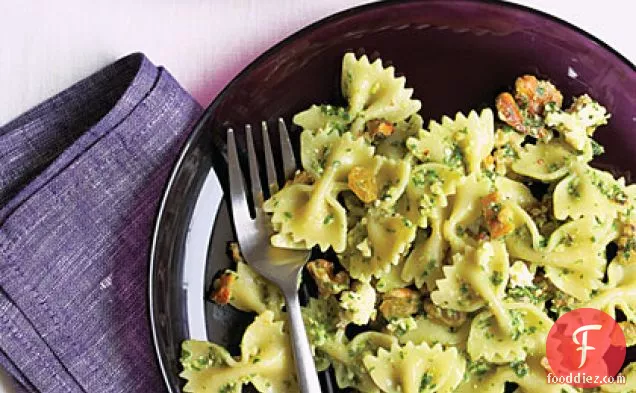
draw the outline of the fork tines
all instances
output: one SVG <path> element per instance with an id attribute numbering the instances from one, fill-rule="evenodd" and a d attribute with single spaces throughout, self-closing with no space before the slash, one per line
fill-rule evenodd
<path id="1" fill-rule="evenodd" d="M 277 181 L 276 168 L 268 130 L 267 122 L 261 122 L 262 141 L 262 149 L 265 159 L 265 169 L 267 192 L 263 192 L 260 167 L 257 153 L 258 149 L 254 142 L 251 125 L 245 125 L 245 130 L 249 167 L 249 181 L 252 198 L 252 207 L 256 213 L 265 199 L 278 189 L 279 182 Z M 246 194 L 246 180 L 242 175 L 234 130 L 230 127 L 227 131 L 228 164 L 229 170 L 230 190 L 232 205 L 235 217 L 240 220 L 251 219 L 249 206 Z M 284 179 L 290 178 L 296 170 L 296 162 L 289 134 L 284 119 L 278 118 L 278 127 Z"/>

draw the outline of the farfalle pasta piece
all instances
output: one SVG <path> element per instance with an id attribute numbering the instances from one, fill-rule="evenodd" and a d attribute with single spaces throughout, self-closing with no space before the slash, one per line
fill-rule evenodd
<path id="1" fill-rule="evenodd" d="M 499 320 L 489 311 L 484 311 L 474 317 L 467 343 L 467 351 L 472 360 L 483 359 L 492 363 L 502 364 L 532 356 L 543 355 L 545 351 L 545 344 L 548 334 L 553 322 L 544 312 L 534 305 L 525 303 L 512 303 L 503 305 L 509 316 L 509 326 L 504 331 Z"/>
<path id="2" fill-rule="evenodd" d="M 575 219 L 585 216 L 593 216 L 603 219 L 613 219 L 627 202 L 628 197 L 624 190 L 624 181 L 614 179 L 610 173 L 595 169 L 583 164 L 572 165 L 572 173 L 557 184 L 553 196 L 554 216 L 561 221 L 569 217 Z"/>
<path id="3" fill-rule="evenodd" d="M 339 343 L 326 343 L 321 349 L 329 359 L 334 368 L 337 386 L 341 389 L 352 388 L 363 393 L 380 393 L 380 390 L 374 382 L 368 372 L 363 363 L 363 359 L 369 354 L 376 354 L 379 348 L 383 348 L 388 349 L 397 343 L 396 338 L 387 334 L 371 331 L 358 334 L 348 343 L 343 342 Z"/>
<path id="4" fill-rule="evenodd" d="M 409 180 L 412 175 L 411 170 L 411 164 L 405 160 L 396 160 L 387 158 L 380 156 L 375 157 L 377 163 L 374 169 L 375 181 L 378 191 L 378 206 L 385 209 L 391 209 L 406 190 Z"/>
<path id="5" fill-rule="evenodd" d="M 405 159 L 410 153 L 406 145 L 406 141 L 408 138 L 416 136 L 423 126 L 423 121 L 420 115 L 415 114 L 406 119 L 408 120 L 398 122 L 394 127 L 394 132 L 389 136 L 381 139 L 377 142 L 376 153 L 385 157 L 397 160 Z"/>
<path id="6" fill-rule="evenodd" d="M 540 249 L 544 246 L 545 241 L 532 217 L 531 217 L 529 213 L 516 203 L 508 202 L 503 205 L 511 212 L 512 224 L 517 229 L 517 233 L 512 236 L 523 234 L 525 239 L 529 237 L 531 246 L 536 250 Z"/>
<path id="7" fill-rule="evenodd" d="M 270 239 L 273 246 L 281 248 L 297 250 L 306 250 L 312 248 L 307 245 L 307 243 L 303 240 L 296 241 L 291 233 L 275 233 Z M 280 230 L 280 225 L 273 225 L 274 231 Z"/>
<path id="8" fill-rule="evenodd" d="M 587 216 L 562 225 L 553 232 L 544 247 L 535 248 L 532 244 L 532 238 L 527 230 L 517 230 L 506 239 L 507 248 L 512 257 L 522 259 L 544 267 L 549 278 L 559 289 L 581 300 L 587 300 L 593 291 L 601 287 L 606 263 L 605 254 L 605 248 L 617 235 L 611 221 L 599 222 L 594 218 Z"/>
<path id="9" fill-rule="evenodd" d="M 347 269 L 352 277 L 366 282 L 372 277 L 380 277 L 388 272 L 392 265 L 398 264 L 401 256 L 405 254 L 415 237 L 416 229 L 415 225 L 406 218 L 396 213 L 392 214 L 376 209 L 371 209 L 366 217 L 361 220 L 349 233 L 347 241 L 348 246 L 345 252 L 340 255 L 340 261 Z"/>
<path id="10" fill-rule="evenodd" d="M 235 278 L 230 287 L 230 295 L 229 304 L 238 309 L 243 311 L 261 314 L 268 310 L 274 313 L 277 318 L 280 316 L 284 302 L 284 298 L 279 289 L 257 273 L 244 263 L 237 262 L 236 272 L 229 272 L 226 274 L 233 274 Z"/>
<path id="11" fill-rule="evenodd" d="M 301 159 L 304 169 L 315 178 L 328 178 L 330 182 L 347 182 L 347 176 L 354 166 L 371 168 L 377 165 L 374 156 L 375 148 L 368 143 L 365 138 L 356 136 L 349 132 L 340 135 L 334 132 L 323 131 L 305 131 L 301 132 Z"/>
<path id="12" fill-rule="evenodd" d="M 421 130 L 417 137 L 407 138 L 407 146 L 413 155 L 423 162 L 433 162 L 442 163 L 454 168 L 463 170 L 467 173 L 475 173 L 480 171 L 482 162 L 491 152 L 494 146 L 494 123 L 493 114 L 490 109 L 485 109 L 478 115 L 475 111 L 471 111 L 467 117 L 461 113 L 457 114 L 454 120 L 446 116 L 442 118 L 441 124 L 434 121 L 429 122 L 429 131 Z"/>
<path id="13" fill-rule="evenodd" d="M 459 385 L 455 393 L 471 393 L 475 392 L 484 393 L 504 393 L 506 390 L 506 382 L 516 383 L 519 386 L 515 392 L 524 393 L 577 393 L 576 389 L 569 385 L 559 384 L 549 384 L 546 372 L 538 360 L 534 358 L 530 358 L 525 363 L 522 361 L 496 367 L 488 371 L 481 373 L 470 373 L 463 383 Z"/>
<path id="14" fill-rule="evenodd" d="M 364 364 L 374 382 L 385 393 L 414 393 L 429 392 L 450 393 L 461 383 L 466 366 L 466 362 L 455 347 L 444 350 L 440 344 L 430 347 L 425 343 L 416 345 L 410 342 L 403 346 L 393 345 L 390 350 L 379 349 L 377 355 L 369 354 L 364 357 Z"/>
<path id="15" fill-rule="evenodd" d="M 559 110 L 554 107 L 547 108 L 545 119 L 546 125 L 553 127 L 562 133 L 566 142 L 579 151 L 584 149 L 588 136 L 592 136 L 598 126 L 606 124 L 609 117 L 605 108 L 585 94 L 573 100 L 571 107 L 565 111 Z"/>
<path id="16" fill-rule="evenodd" d="M 494 184 L 490 179 L 483 175 L 479 174 L 472 174 L 466 178 L 462 184 L 458 186 L 452 210 L 448 219 L 444 224 L 443 232 L 445 238 L 449 243 L 453 252 L 462 252 L 468 246 L 475 248 L 478 242 L 466 233 L 466 228 L 478 220 L 482 213 L 481 204 L 481 199 L 493 191 L 494 191 Z"/>
<path id="17" fill-rule="evenodd" d="M 438 343 L 447 346 L 454 346 L 460 348 L 465 348 L 470 328 L 470 323 L 465 323 L 461 326 L 457 328 L 451 328 L 426 316 L 419 316 L 415 318 L 415 326 L 401 334 L 397 336 L 400 343 L 405 344 L 411 342 L 416 345 L 423 343 L 433 346 Z"/>
<path id="18" fill-rule="evenodd" d="M 572 164 L 577 162 L 586 163 L 592 160 L 593 155 L 591 143 L 587 143 L 582 155 L 559 138 L 547 142 L 539 141 L 535 144 L 527 144 L 519 155 L 519 158 L 512 163 L 511 168 L 518 174 L 545 182 L 551 182 L 559 180 L 569 173 L 569 169 Z"/>
<path id="19" fill-rule="evenodd" d="M 554 285 L 556 287 L 568 295 L 572 296 L 579 301 L 584 301 L 592 296 L 598 289 L 602 287 L 602 275 L 597 271 L 574 271 L 568 268 L 558 268 L 548 266 L 544 267 L 547 276 Z M 580 261 L 577 263 L 586 263 Z"/>
<path id="20" fill-rule="evenodd" d="M 196 393 L 203 392 L 212 392 L 225 391 L 229 393 L 238 393 L 242 392 L 243 385 L 251 382 L 254 376 L 244 370 L 241 369 L 242 364 L 234 360 L 228 351 L 222 347 L 215 344 L 204 341 L 187 340 L 182 343 L 182 354 L 180 360 L 184 371 L 179 375 L 187 381 L 183 391 Z"/>
<path id="21" fill-rule="evenodd" d="M 237 362 L 226 349 L 216 344 L 204 341 L 192 340 L 182 342 L 181 356 L 180 361 L 183 366 L 185 371 L 197 372 L 210 367 L 221 367 L 235 365 Z"/>
<path id="22" fill-rule="evenodd" d="M 342 324 L 352 323 L 356 325 L 365 325 L 375 318 L 377 313 L 375 306 L 377 296 L 373 287 L 367 282 L 355 282 L 350 291 L 343 291 L 340 295 L 340 306 L 341 310 L 340 317 Z"/>
<path id="23" fill-rule="evenodd" d="M 326 168 L 328 160 L 333 148 L 340 142 L 340 134 L 332 131 L 320 129 L 307 129 L 302 132 L 300 138 L 300 155 L 303 169 L 315 179 L 319 178 L 324 172 Z M 373 150 L 369 149 L 365 152 L 365 157 L 369 157 L 373 155 Z"/>
<path id="24" fill-rule="evenodd" d="M 492 177 L 482 173 L 467 176 L 462 183 L 458 186 L 451 213 L 443 228 L 444 236 L 449 243 L 453 252 L 463 252 L 466 246 L 475 248 L 477 244 L 476 233 L 470 235 L 467 230 L 472 227 L 475 233 L 482 217 L 485 199 L 491 199 L 495 203 L 498 210 L 508 204 L 520 205 L 528 208 L 538 203 L 528 188 L 522 184 L 513 180 L 498 176 Z"/>
<path id="25" fill-rule="evenodd" d="M 397 209 L 400 213 L 419 226 L 424 228 L 428 226 L 428 219 L 439 212 L 439 208 L 443 208 L 449 206 L 448 197 L 456 193 L 457 187 L 463 182 L 463 177 L 461 173 L 443 164 L 433 163 L 425 163 L 413 167 L 410 173 L 410 178 L 404 194 L 398 204 Z"/>
<path id="26" fill-rule="evenodd" d="M 381 206 L 388 207 L 394 204 L 402 194 L 408 182 L 411 167 L 410 162 L 403 160 L 396 160 L 380 156 L 374 156 L 374 148 L 362 137 L 355 137 L 349 132 L 341 136 L 336 133 L 304 131 L 301 135 L 301 155 L 304 168 L 309 168 L 307 172 L 321 183 L 327 180 L 333 184 L 337 184 L 336 189 L 348 188 L 361 198 L 363 193 L 372 195 L 370 199 L 363 202 L 371 202 L 379 198 Z M 357 179 L 355 173 L 359 174 Z"/>
<path id="27" fill-rule="evenodd" d="M 319 155 L 324 169 L 318 176 L 314 184 L 288 184 L 264 203 L 263 208 L 268 213 L 272 213 L 271 221 L 274 228 L 278 233 L 272 236 L 273 246 L 292 248 L 289 243 L 296 244 L 304 244 L 307 249 L 317 245 L 325 252 L 331 245 L 338 252 L 342 252 L 346 245 L 347 224 L 345 208 L 337 201 L 337 194 L 346 188 L 347 176 L 353 167 L 366 167 L 373 168 L 377 165 L 373 155 L 374 149 L 361 137 L 355 137 L 350 133 L 345 133 L 336 143 L 327 138 L 322 142 L 313 144 L 309 142 L 305 143 L 305 148 Z"/>
<path id="28" fill-rule="evenodd" d="M 402 77 L 396 77 L 394 67 L 388 67 L 384 68 L 380 59 L 370 63 L 366 55 L 362 55 L 358 60 L 353 53 L 346 53 L 343 59 L 342 67 L 341 90 L 349 104 L 349 116 L 354 120 L 351 128 L 354 133 L 362 132 L 367 121 L 377 119 L 381 119 L 393 122 L 402 121 L 421 109 L 421 101 L 412 99 L 413 89 L 405 87 L 406 79 Z"/>
<path id="29" fill-rule="evenodd" d="M 608 281 L 607 286 L 599 290 L 597 294 L 587 302 L 580 305 L 582 307 L 600 309 L 616 319 L 616 309 L 621 310 L 626 317 L 628 321 L 636 323 L 636 263 L 622 263 L 615 259 L 609 265 L 607 269 Z"/>
<path id="30" fill-rule="evenodd" d="M 403 280 L 402 275 L 406 261 L 406 257 L 401 257 L 397 265 L 391 265 L 389 272 L 385 274 L 378 278 L 375 284 L 375 287 L 378 292 L 384 293 L 392 291 L 393 289 L 397 289 L 407 287 L 413 283 L 409 280 Z"/>
<path id="31" fill-rule="evenodd" d="M 528 187 L 522 183 L 506 177 L 500 176 L 496 176 L 494 182 L 496 191 L 500 194 L 503 200 L 508 200 L 517 204 L 523 208 L 528 209 L 538 204 L 538 202 Z"/>
<path id="32" fill-rule="evenodd" d="M 260 393 L 284 392 L 293 393 L 298 391 L 296 377 L 293 372 L 293 359 L 288 337 L 284 330 L 284 322 L 274 322 L 274 313 L 267 311 L 254 319 L 253 323 L 246 330 L 241 343 L 241 355 L 240 360 L 234 360 L 225 349 L 212 343 L 197 341 L 185 341 L 182 346 L 182 355 L 181 362 L 184 368 L 180 376 L 187 380 L 184 392 L 209 393 L 228 392 L 237 393 L 241 392 L 243 384 L 252 383 Z"/>
<path id="33" fill-rule="evenodd" d="M 347 225 L 346 211 L 326 182 L 313 185 L 296 184 L 288 185 L 278 192 L 264 204 L 264 210 L 272 215 L 271 219 L 273 225 L 279 232 L 273 235 L 271 239 L 272 245 L 283 248 L 296 248 L 299 244 L 307 249 L 317 245 L 325 251 L 331 246 L 338 251 L 343 251 L 346 245 Z"/>
<path id="34" fill-rule="evenodd" d="M 624 190 L 628 198 L 628 206 L 632 206 L 636 205 L 636 184 L 632 184 L 625 186 Z"/>
<path id="35" fill-rule="evenodd" d="M 323 132 L 329 135 L 340 135 L 346 131 L 351 120 L 348 112 L 346 108 L 329 105 L 313 105 L 305 111 L 296 114 L 293 118 L 293 123 L 303 128 L 303 130 L 309 130 Z"/>
<path id="36" fill-rule="evenodd" d="M 425 286 L 430 292 L 436 288 L 436 281 L 443 277 L 442 265 L 448 248 L 448 242 L 444 239 L 442 226 L 448 215 L 448 208 L 438 208 L 440 211 L 432 215 L 429 225 L 430 233 L 428 236 L 424 230 L 418 230 L 412 249 L 405 261 L 404 267 L 401 272 L 401 278 L 406 282 L 413 282 L 419 288 Z"/>
<path id="37" fill-rule="evenodd" d="M 453 265 L 443 267 L 444 278 L 437 281 L 437 289 L 431 293 L 431 299 L 437 306 L 454 310 L 470 312 L 475 311 L 485 306 L 489 307 L 496 316 L 502 326 L 506 326 L 509 318 L 503 304 L 503 299 L 508 279 L 509 263 L 505 243 L 498 241 L 480 243 L 476 249 L 467 249 L 465 254 L 453 254 Z"/>

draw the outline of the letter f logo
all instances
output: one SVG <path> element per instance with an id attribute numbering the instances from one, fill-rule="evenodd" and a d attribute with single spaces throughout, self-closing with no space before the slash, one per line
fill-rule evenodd
<path id="1" fill-rule="evenodd" d="M 601 330 L 602 325 L 584 325 L 575 330 L 572 337 L 574 343 L 581 346 L 576 349 L 582 352 L 581 358 L 581 362 L 578 368 L 582 368 L 586 361 L 586 357 L 587 351 L 595 350 L 596 348 L 587 345 L 588 341 L 588 331 L 593 330 Z M 581 342 L 578 341 L 577 335 L 582 332 L 583 333 Z"/>

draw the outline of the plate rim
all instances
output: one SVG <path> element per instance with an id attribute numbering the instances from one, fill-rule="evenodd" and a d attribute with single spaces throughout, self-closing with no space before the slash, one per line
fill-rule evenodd
<path id="1" fill-rule="evenodd" d="M 443 0 L 386 0 L 359 5 L 336 12 L 311 23 L 284 38 L 259 55 L 230 80 L 214 98 L 196 121 L 194 126 L 180 149 L 161 194 L 161 199 L 155 215 L 152 227 L 152 236 L 149 248 L 149 261 L 147 297 L 147 308 L 149 315 L 148 319 L 154 351 L 154 358 L 162 375 L 163 382 L 169 392 L 173 392 L 165 365 L 161 358 L 161 353 L 158 342 L 156 316 L 154 312 L 155 301 L 154 284 L 154 273 L 157 267 L 157 243 L 160 232 L 168 198 L 184 161 L 193 147 L 193 143 L 213 116 L 217 108 L 232 87 L 275 52 L 299 37 L 317 29 L 336 20 L 355 14 L 381 8 L 404 4 L 421 3 L 438 3 L 443 4 Z M 515 9 L 524 12 L 552 21 L 580 34 L 585 38 L 607 51 L 636 73 L 636 65 L 621 53 L 603 40 L 589 32 L 564 19 L 541 10 L 524 5 L 503 0 L 457 0 L 461 2 L 491 6 L 492 5 Z M 225 193 L 218 197 L 225 198 Z M 223 188 L 225 183 L 220 182 Z"/>

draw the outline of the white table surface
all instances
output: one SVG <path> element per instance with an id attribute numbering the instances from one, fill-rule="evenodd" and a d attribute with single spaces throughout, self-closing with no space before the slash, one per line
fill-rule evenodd
<path id="1" fill-rule="evenodd" d="M 29 108 L 116 59 L 133 51 L 142 51 L 156 64 L 164 65 L 189 92 L 204 106 L 248 63 L 272 45 L 305 25 L 340 10 L 370 1 L 360 0 L 180 0 L 60 0 L 53 2 L 30 0 L 0 1 L 0 126 Z M 568 21 L 599 37 L 632 61 L 636 63 L 636 29 L 633 19 L 636 3 L 632 0 L 514 0 L 519 3 L 545 11 Z M 11 393 L 9 379 L 0 372 L 0 393 Z"/>

